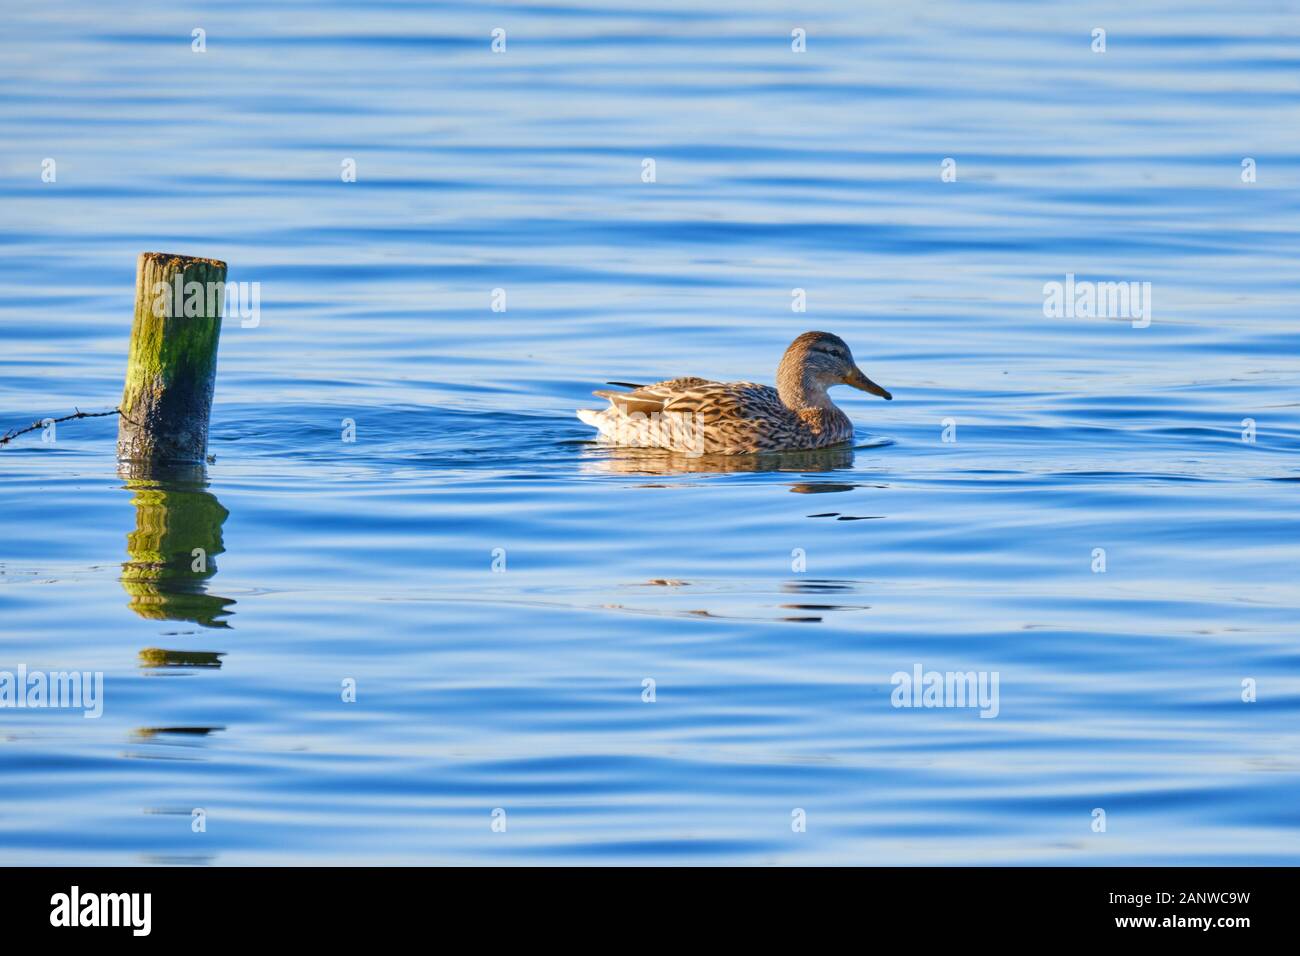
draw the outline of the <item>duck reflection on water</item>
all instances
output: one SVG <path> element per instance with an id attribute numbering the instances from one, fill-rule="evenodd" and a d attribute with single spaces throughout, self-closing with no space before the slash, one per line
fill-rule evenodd
<path id="1" fill-rule="evenodd" d="M 618 447 L 591 442 L 584 450 L 583 470 L 592 473 L 657 476 L 672 476 L 694 474 L 709 474 L 775 472 L 814 473 L 847 470 L 853 468 L 855 448 L 848 444 L 819 449 L 775 452 L 746 455 L 692 455 L 661 449 Z"/>

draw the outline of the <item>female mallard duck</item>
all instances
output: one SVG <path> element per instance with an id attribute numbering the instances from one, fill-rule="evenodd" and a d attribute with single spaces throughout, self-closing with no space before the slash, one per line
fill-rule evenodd
<path id="1" fill-rule="evenodd" d="M 813 331 L 802 334 L 788 347 L 777 369 L 777 388 L 746 382 L 721 383 L 693 377 L 678 378 L 644 386 L 631 386 L 631 392 L 597 391 L 593 394 L 608 399 L 612 407 L 602 410 L 580 409 L 578 417 L 621 446 L 661 448 L 692 454 L 737 454 L 821 448 L 850 441 L 854 435 L 851 419 L 831 402 L 826 389 L 841 383 L 892 400 L 891 393 L 870 380 L 856 365 L 847 343 L 833 334 Z"/>

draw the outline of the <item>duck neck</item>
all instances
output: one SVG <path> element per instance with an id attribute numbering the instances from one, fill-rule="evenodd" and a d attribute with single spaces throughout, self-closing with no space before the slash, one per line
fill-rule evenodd
<path id="1" fill-rule="evenodd" d="M 777 389 L 782 403 L 795 412 L 811 409 L 821 409 L 828 410 L 836 408 L 823 385 L 810 374 L 805 374 L 803 369 L 789 366 L 784 361 L 777 371 Z"/>

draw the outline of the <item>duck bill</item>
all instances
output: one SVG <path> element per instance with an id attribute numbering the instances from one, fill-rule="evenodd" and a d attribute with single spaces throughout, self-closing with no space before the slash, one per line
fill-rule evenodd
<path id="1" fill-rule="evenodd" d="M 892 400 L 891 393 L 871 380 L 859 369 L 855 368 L 845 380 L 845 384 L 857 389 L 879 396 L 886 400 Z"/>

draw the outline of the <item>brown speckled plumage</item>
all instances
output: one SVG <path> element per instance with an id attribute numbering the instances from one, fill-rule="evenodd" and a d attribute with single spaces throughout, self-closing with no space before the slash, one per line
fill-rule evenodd
<path id="1" fill-rule="evenodd" d="M 827 388 L 842 383 L 891 399 L 892 395 L 868 379 L 855 364 L 848 346 L 838 337 L 826 332 L 807 332 L 799 336 L 787 350 L 778 367 L 776 388 L 749 382 L 722 383 L 694 377 L 677 378 L 635 388 L 629 392 L 599 391 L 593 393 L 610 401 L 610 409 L 577 411 L 578 416 L 615 444 L 629 447 L 660 448 L 691 454 L 749 454 L 758 452 L 822 448 L 853 440 L 853 422 L 828 398 Z"/>

